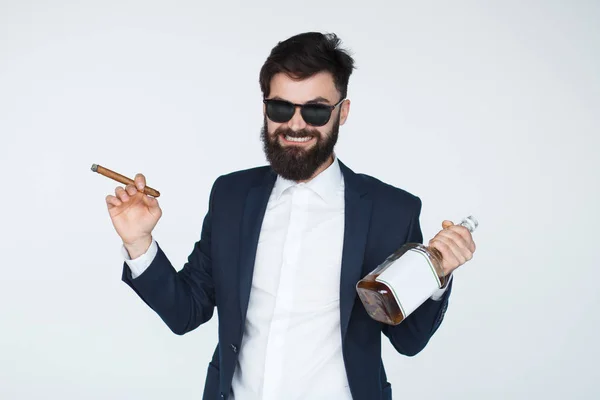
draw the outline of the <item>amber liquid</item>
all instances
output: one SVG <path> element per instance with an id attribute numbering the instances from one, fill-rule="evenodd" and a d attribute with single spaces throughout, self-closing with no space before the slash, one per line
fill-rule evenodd
<path id="1" fill-rule="evenodd" d="M 391 325 L 398 325 L 407 317 L 402 312 L 393 294 L 386 284 L 376 281 L 376 278 L 407 251 L 417 247 L 428 255 L 438 274 L 443 287 L 446 283 L 446 277 L 442 274 L 441 263 L 442 257 L 437 249 L 414 243 L 408 243 L 403 246 L 397 251 L 391 255 L 373 271 L 358 282 L 356 288 L 358 294 L 368 314 L 374 319 L 383 323 Z"/>
<path id="2" fill-rule="evenodd" d="M 375 320 L 391 325 L 397 325 L 403 321 L 405 317 L 402 313 L 393 295 L 385 284 L 375 281 L 378 275 L 368 275 L 357 283 L 357 292 L 368 314 Z"/>

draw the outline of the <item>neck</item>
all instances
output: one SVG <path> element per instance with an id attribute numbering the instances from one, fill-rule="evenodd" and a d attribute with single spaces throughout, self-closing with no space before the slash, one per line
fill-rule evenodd
<path id="1" fill-rule="evenodd" d="M 328 158 L 328 160 L 318 167 L 314 174 L 308 179 L 307 180 L 295 181 L 298 183 L 305 183 L 310 181 L 320 174 L 322 172 L 325 170 L 333 163 L 334 159 L 334 155 L 333 155 Z"/>

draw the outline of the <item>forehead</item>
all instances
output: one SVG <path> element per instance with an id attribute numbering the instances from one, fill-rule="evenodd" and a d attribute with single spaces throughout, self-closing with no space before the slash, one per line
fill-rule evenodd
<path id="1" fill-rule="evenodd" d="M 283 73 L 278 73 L 273 76 L 270 86 L 270 98 L 278 97 L 296 103 L 302 103 L 313 100 L 318 97 L 322 97 L 328 100 L 330 104 L 335 104 L 339 99 L 340 95 L 334 84 L 333 74 L 327 72 L 320 72 L 312 76 L 302 80 L 294 79 Z"/>

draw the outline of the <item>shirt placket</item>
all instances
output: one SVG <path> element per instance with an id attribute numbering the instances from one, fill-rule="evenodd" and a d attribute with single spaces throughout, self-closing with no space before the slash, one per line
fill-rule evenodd
<path id="1" fill-rule="evenodd" d="M 281 386 L 284 374 L 284 364 L 286 352 L 286 346 L 294 345 L 286 341 L 292 313 L 288 312 L 294 309 L 294 281 L 299 265 L 300 254 L 302 245 L 302 235 L 306 222 L 306 207 L 308 192 L 307 188 L 300 184 L 289 189 L 291 193 L 291 209 L 288 227 L 282 253 L 280 281 L 278 285 L 273 317 L 270 325 L 266 351 L 263 390 L 263 400 L 281 400 Z"/>

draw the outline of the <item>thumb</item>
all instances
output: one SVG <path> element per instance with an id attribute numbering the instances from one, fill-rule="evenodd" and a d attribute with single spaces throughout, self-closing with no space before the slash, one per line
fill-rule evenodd
<path id="1" fill-rule="evenodd" d="M 454 225 L 452 221 L 446 220 L 445 219 L 442 223 L 442 228 L 444 229 L 449 228 L 449 227 Z"/>

